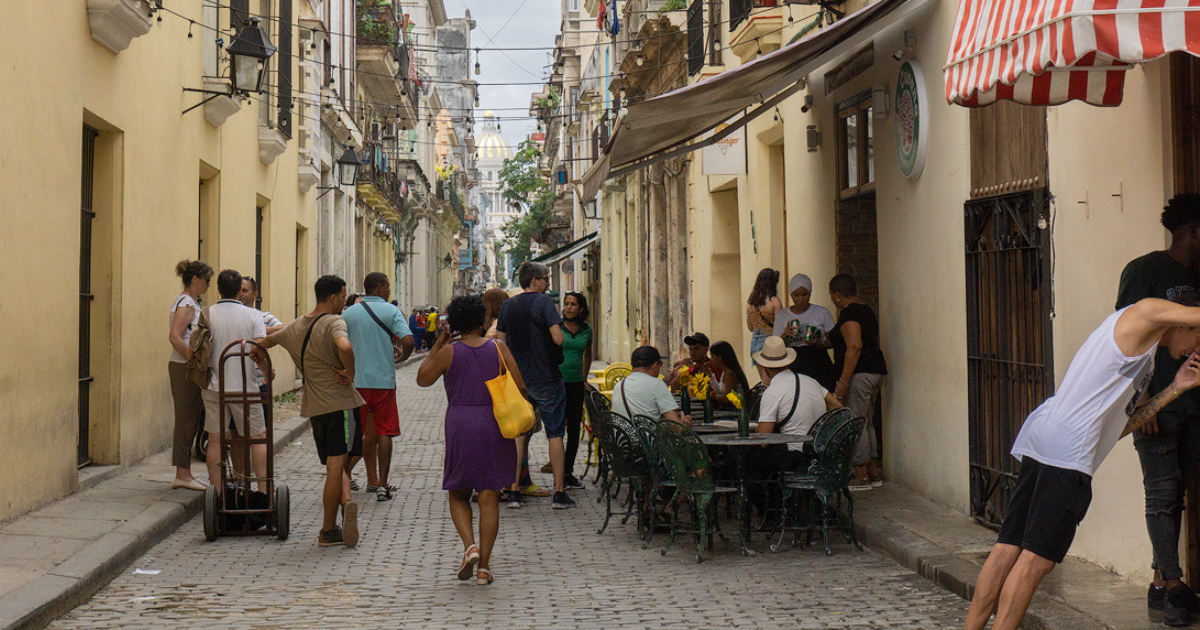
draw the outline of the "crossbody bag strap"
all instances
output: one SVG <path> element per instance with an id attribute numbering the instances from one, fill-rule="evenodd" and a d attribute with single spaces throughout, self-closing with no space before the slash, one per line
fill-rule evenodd
<path id="1" fill-rule="evenodd" d="M 622 401 L 625 408 L 627 419 L 632 420 L 632 416 L 631 411 L 628 404 L 625 387 L 625 379 L 623 379 L 620 384 L 620 388 L 622 396 Z"/>
<path id="2" fill-rule="evenodd" d="M 798 406 L 798 401 L 800 390 L 800 383 L 799 374 L 793 372 L 793 376 L 795 377 L 795 388 L 792 409 L 786 418 L 780 423 L 776 425 L 775 432 L 782 432 L 782 428 L 791 420 Z"/>
<path id="3" fill-rule="evenodd" d="M 365 301 L 360 302 L 364 307 L 370 316 L 384 331 L 390 340 L 393 335 L 392 330 L 376 316 Z"/>
<path id="4" fill-rule="evenodd" d="M 317 322 L 323 317 L 330 313 L 322 313 L 315 318 L 306 333 L 302 345 L 300 355 L 300 369 L 302 377 L 305 377 L 305 370 L 304 365 L 306 349 L 309 343 L 313 329 L 314 329 Z"/>

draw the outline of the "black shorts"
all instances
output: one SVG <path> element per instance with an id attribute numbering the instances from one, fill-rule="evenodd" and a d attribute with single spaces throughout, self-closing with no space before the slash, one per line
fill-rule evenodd
<path id="1" fill-rule="evenodd" d="M 314 439 L 319 457 L 322 464 L 326 464 L 327 458 L 345 455 L 362 456 L 362 424 L 357 413 L 350 411 L 337 411 L 316 416 L 310 419 Z"/>
<path id="2" fill-rule="evenodd" d="M 1073 540 L 1079 524 L 1086 514 L 1092 498 L 1091 477 L 1081 472 L 1043 464 L 1026 455 L 1022 460 L 1019 477 L 1000 531 L 998 542 L 1018 546 L 1056 563 L 1062 562 Z"/>

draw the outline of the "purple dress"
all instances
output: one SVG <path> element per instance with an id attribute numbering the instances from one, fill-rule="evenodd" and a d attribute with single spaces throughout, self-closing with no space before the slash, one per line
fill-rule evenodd
<path id="1" fill-rule="evenodd" d="M 444 382 L 448 403 L 445 421 L 445 448 L 443 489 L 501 490 L 511 485 L 515 479 L 517 454 L 514 440 L 503 438 L 493 412 L 492 400 L 485 382 L 498 376 L 500 372 L 500 360 L 495 340 L 488 339 L 481 347 L 473 348 L 461 342 L 452 344 L 454 353 L 451 367 L 444 377 Z"/>

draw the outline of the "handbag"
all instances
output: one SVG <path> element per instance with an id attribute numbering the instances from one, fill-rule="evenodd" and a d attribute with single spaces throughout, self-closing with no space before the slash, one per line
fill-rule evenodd
<path id="1" fill-rule="evenodd" d="M 211 364 L 212 338 L 209 320 L 209 307 L 204 307 L 201 311 L 196 328 L 192 331 L 189 341 L 191 356 L 185 366 L 185 376 L 195 384 L 202 389 L 206 389 L 210 382 L 212 370 Z"/>
<path id="2" fill-rule="evenodd" d="M 534 409 L 521 393 L 515 381 L 509 373 L 502 354 L 497 344 L 496 348 L 500 364 L 500 372 L 497 377 L 485 382 L 493 402 L 493 410 L 502 435 L 508 439 L 513 439 L 531 430 L 534 425 Z"/>

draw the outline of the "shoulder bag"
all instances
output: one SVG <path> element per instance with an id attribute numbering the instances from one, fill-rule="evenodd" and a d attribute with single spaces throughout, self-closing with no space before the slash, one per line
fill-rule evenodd
<path id="1" fill-rule="evenodd" d="M 797 409 L 800 390 L 800 381 L 798 373 L 792 372 L 796 382 L 793 402 L 791 410 L 788 415 L 783 421 L 776 424 L 773 432 L 777 433 L 781 433 L 783 428 L 792 418 Z"/>
<path id="2" fill-rule="evenodd" d="M 205 307 L 201 310 L 198 322 L 189 339 L 189 348 L 191 352 L 191 356 L 185 367 L 185 376 L 202 389 L 207 388 L 211 379 L 212 367 L 211 368 L 212 338 L 209 322 L 209 307 Z"/>
<path id="3" fill-rule="evenodd" d="M 498 346 L 493 342 L 496 348 L 500 365 L 500 372 L 498 376 L 485 382 L 493 402 L 493 410 L 503 438 L 513 439 L 531 430 L 534 426 L 534 411 L 530 402 L 522 395 L 518 386 L 509 373 L 503 356 Z"/>
<path id="4" fill-rule="evenodd" d="M 301 347 L 299 368 L 301 373 L 301 378 L 306 378 L 304 364 L 306 349 L 309 343 L 313 330 L 320 319 L 330 313 L 322 313 L 315 318 L 306 333 Z"/>

